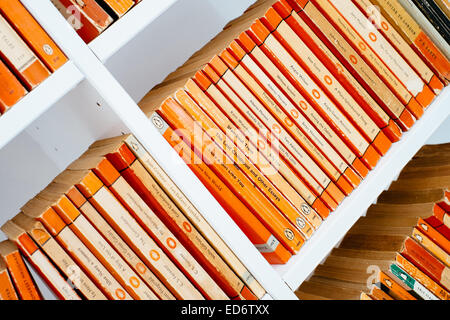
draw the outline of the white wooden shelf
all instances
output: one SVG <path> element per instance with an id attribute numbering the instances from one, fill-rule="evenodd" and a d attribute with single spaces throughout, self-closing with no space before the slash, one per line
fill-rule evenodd
<path id="1" fill-rule="evenodd" d="M 338 243 L 357 221 L 377 199 L 380 194 L 387 188 L 405 166 L 427 141 L 435 131 L 450 115 L 450 88 L 447 87 L 443 93 L 428 107 L 423 116 L 402 138 L 399 142 L 395 143 L 384 157 L 380 160 L 375 169 L 371 171 L 361 184 L 341 204 L 329 217 L 301 250 L 299 254 L 295 256 L 285 265 L 275 266 L 276 270 L 292 290 L 296 290 Z M 448 128 L 449 137 L 450 139 L 450 128 Z"/>
<path id="2" fill-rule="evenodd" d="M 204 186 L 153 126 L 136 104 L 149 90 L 219 32 L 226 23 L 243 12 L 254 0 L 144 0 L 87 46 L 48 0 L 21 0 L 71 60 L 0 119 L 0 224 L 17 213 L 20 207 L 43 188 L 70 163 L 77 158 L 96 140 L 129 132 L 133 133 L 198 209 L 217 232 L 267 291 L 266 299 L 298 299 L 293 292 L 325 257 L 429 137 L 449 115 L 449 88 L 429 107 L 424 116 L 400 142 L 396 143 L 375 169 L 352 195 L 345 200 L 301 250 L 300 254 L 294 257 L 285 266 L 270 266 Z M 43 290 L 48 298 L 52 296 L 44 286 Z"/>
<path id="3" fill-rule="evenodd" d="M 101 62 L 105 63 L 115 54 L 123 48 L 133 39 L 156 19 L 162 15 L 168 8 L 179 0 L 166 0 L 162 1 L 158 0 L 145 0 L 136 5 L 120 19 L 111 25 L 108 29 L 95 39 L 89 43 L 89 46 Z"/>
<path id="4" fill-rule="evenodd" d="M 24 97 L 6 113 L 0 117 L 0 149 L 6 145 L 17 136 L 31 123 L 46 111 L 80 83 L 85 78 L 78 68 L 70 61 L 65 64 L 42 83 Z"/>

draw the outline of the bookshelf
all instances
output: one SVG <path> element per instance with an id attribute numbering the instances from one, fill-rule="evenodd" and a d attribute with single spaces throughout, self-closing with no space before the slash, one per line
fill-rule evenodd
<path id="1" fill-rule="evenodd" d="M 15 215 L 21 206 L 44 187 L 71 162 L 80 156 L 89 145 L 96 140 L 129 132 L 133 133 L 204 216 L 268 292 L 265 299 L 297 299 L 293 292 L 324 258 L 369 206 L 389 184 L 414 154 L 449 115 L 449 88 L 436 100 L 423 117 L 401 142 L 396 143 L 366 180 L 338 209 L 324 224 L 298 255 L 286 265 L 273 267 L 268 264 L 217 202 L 151 124 L 136 104 L 151 88 L 162 80 L 224 27 L 228 21 L 240 15 L 254 0 L 230 0 L 224 4 L 219 0 L 144 0 L 89 45 L 81 40 L 48 0 L 41 1 L 23 0 L 24 4 L 68 56 L 70 61 L 26 97 L 0 120 L 0 201 L 2 208 L 0 224 Z M 190 16 L 189 21 L 185 21 L 182 30 L 174 29 L 180 18 Z M 44 295 L 49 298 L 54 297 L 44 285 Z M 176 41 L 163 41 L 176 35 Z M 202 8 L 209 5 L 208 14 Z"/>

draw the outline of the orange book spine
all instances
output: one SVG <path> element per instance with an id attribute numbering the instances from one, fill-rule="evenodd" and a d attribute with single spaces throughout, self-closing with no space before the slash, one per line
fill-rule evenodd
<path id="1" fill-rule="evenodd" d="M 450 293 L 438 284 L 424 273 L 412 263 L 406 259 L 406 258 L 399 254 L 396 255 L 396 261 L 402 268 L 404 270 L 415 279 L 423 285 L 429 290 L 442 300 L 450 300 Z"/>
<path id="2" fill-rule="evenodd" d="M 375 8 L 369 0 L 352 0 L 355 4 L 375 25 L 379 31 L 399 53 L 405 61 L 407 61 L 410 66 L 433 91 L 437 95 L 441 92 L 444 87 L 443 83 L 440 80 L 427 65 L 422 59 L 408 44 L 383 15 L 379 9 Z"/>
<path id="3" fill-rule="evenodd" d="M 265 73 L 270 80 L 274 82 L 277 86 L 289 100 L 295 106 L 296 110 L 292 109 L 290 113 L 296 123 L 301 119 L 299 115 L 303 115 L 316 129 L 321 134 L 315 135 L 312 130 L 310 137 L 317 136 L 315 139 L 318 146 L 325 148 L 326 143 L 322 142 L 321 135 L 346 163 L 350 164 L 360 177 L 365 177 L 368 172 L 367 168 L 344 143 L 325 121 L 306 100 L 281 71 L 264 53 L 251 38 L 247 32 L 242 32 L 237 40 L 231 44 L 233 51 L 237 52 L 236 43 L 240 46 Z M 332 155 L 332 151 L 327 151 L 331 160 L 337 157 Z M 343 166 L 337 158 L 335 161 L 342 170 Z M 284 96 L 281 93 L 276 95 Z M 286 102 L 285 105 L 288 106 L 288 102 Z"/>
<path id="4" fill-rule="evenodd" d="M 249 295 L 246 297 L 241 296 L 242 291 L 245 294 L 248 290 L 243 283 L 225 263 L 215 250 L 209 244 L 195 227 L 191 224 L 163 190 L 147 171 L 127 146 L 123 143 L 116 151 L 105 154 L 107 158 L 148 205 L 169 228 L 202 266 L 221 287 L 228 296 L 233 299 L 241 298 L 255 300 L 255 296 Z"/>
<path id="5" fill-rule="evenodd" d="M 367 141 L 374 146 L 377 151 L 383 156 L 391 146 L 391 142 L 374 122 L 334 76 L 313 53 L 309 48 L 293 30 L 286 21 L 284 21 L 274 8 L 270 8 L 261 20 L 277 39 L 291 55 L 315 81 L 335 105 L 346 117 Z M 288 19 L 297 27 L 300 26 L 292 19 Z"/>
<path id="6" fill-rule="evenodd" d="M 159 279 L 154 274 L 126 243 L 114 230 L 83 195 L 76 187 L 71 187 L 66 193 L 66 195 L 72 202 L 106 239 L 119 253 L 142 279 L 153 291 L 161 300 L 175 300 L 175 298 Z"/>
<path id="7" fill-rule="evenodd" d="M 263 146 L 267 146 L 265 153 L 270 156 L 273 155 L 272 159 L 277 158 L 283 160 L 306 185 L 309 190 L 303 189 L 302 193 L 308 201 L 315 201 L 314 198 L 319 198 L 330 209 L 335 209 L 337 204 L 311 175 L 279 140 L 266 125 L 263 121 L 258 118 L 250 107 L 254 104 L 260 103 L 251 93 L 227 67 L 221 60 L 217 60 L 223 68 L 221 75 L 209 65 L 205 66 L 202 71 L 210 80 L 214 82 L 214 88 L 216 88 L 232 103 L 236 110 L 234 112 L 240 115 L 251 124 L 253 130 L 257 131 L 259 135 L 256 139 L 261 147 L 263 142 L 269 142 Z M 240 98 L 233 90 L 241 89 L 240 94 L 245 96 L 245 101 Z M 329 211 L 324 214 L 328 215 Z"/>
<path id="8" fill-rule="evenodd" d="M 328 0 L 313 0 L 312 2 L 352 46 L 365 61 L 390 88 L 414 116 L 417 120 L 424 114 L 424 109 L 393 72 L 392 70 L 388 68 L 384 62 L 366 41 L 354 30 L 352 26 Z M 372 36 L 373 39 L 377 40 L 381 37 Z"/>
<path id="9" fill-rule="evenodd" d="M 425 273 L 431 278 L 436 281 L 441 285 L 447 290 L 449 289 L 450 285 L 450 269 L 441 262 L 411 238 L 409 238 L 404 242 L 404 247 L 401 254 Z"/>
<path id="10" fill-rule="evenodd" d="M 5 263 L 1 257 L 0 258 L 0 300 L 18 300 L 19 298 L 14 287 L 12 280 L 8 272 L 7 267 Z"/>
<path id="11" fill-rule="evenodd" d="M 228 298 L 220 288 L 180 242 L 140 197 L 106 158 L 99 157 L 100 161 L 92 170 L 96 174 L 107 189 L 110 190 L 120 204 L 122 204 L 146 234 L 151 235 L 153 239 L 165 253 L 185 275 L 183 278 L 179 277 L 180 281 L 186 279 L 183 284 L 184 289 L 189 292 L 190 297 L 197 297 L 197 299 L 202 299 L 202 294 L 208 299 L 227 300 Z"/>
<path id="12" fill-rule="evenodd" d="M 359 54 L 345 39 L 342 35 L 327 19 L 312 2 L 306 2 L 298 0 L 287 0 L 295 9 L 300 17 L 325 44 L 332 53 L 350 72 L 356 79 L 384 110 L 400 127 L 404 131 L 408 130 L 414 123 L 415 119 L 410 112 L 390 89 L 371 68 Z M 373 60 L 377 61 L 375 56 Z"/>
<path id="13" fill-rule="evenodd" d="M 434 242 L 440 246 L 445 252 L 450 253 L 450 239 L 445 236 L 445 232 L 441 233 L 436 227 L 440 226 L 445 227 L 438 219 L 434 217 L 429 218 L 425 219 L 420 218 L 417 225 L 419 230 L 427 236 Z"/>
<path id="14" fill-rule="evenodd" d="M 298 252 L 303 245 L 305 240 L 298 230 L 293 227 L 245 175 L 242 171 L 235 167 L 230 160 L 211 139 L 204 137 L 206 144 L 199 140 L 194 133 L 194 130 L 200 131 L 199 129 L 191 118 L 184 112 L 175 112 L 174 110 L 181 108 L 177 102 L 172 98 L 168 98 L 157 111 L 175 128 L 193 128 L 190 130 L 179 130 L 184 139 L 191 142 L 197 154 L 202 154 L 206 163 L 210 165 L 212 169 L 222 176 L 224 182 L 231 188 L 235 188 L 237 183 L 241 185 L 241 195 L 245 200 L 253 202 L 252 207 L 259 216 L 261 221 L 277 235 L 279 240 L 294 254 Z M 259 206 L 262 209 L 258 210 Z"/>
<path id="15" fill-rule="evenodd" d="M 93 40 L 102 32 L 102 28 L 99 28 L 86 14 L 78 5 L 72 3 L 71 0 L 50 0 L 53 4 L 63 16 L 72 26 L 80 37 L 82 38 L 84 42 L 89 43 Z"/>
<path id="16" fill-rule="evenodd" d="M 212 59 L 210 63 L 217 71 L 222 69 L 229 68 L 230 72 L 229 74 L 233 74 L 242 84 L 247 86 L 253 97 L 260 103 L 251 105 L 254 112 L 267 126 L 279 140 L 305 168 L 311 175 L 332 197 L 338 204 L 344 199 L 345 195 L 336 185 L 333 181 L 337 173 L 335 169 L 330 174 L 333 178 L 329 177 L 318 165 L 298 142 L 299 138 L 295 133 L 296 139 L 292 136 L 292 130 L 287 130 L 285 126 L 282 124 L 284 119 L 278 119 L 271 114 L 270 110 L 275 107 L 275 103 L 272 99 L 251 76 L 242 65 L 239 65 L 235 59 L 227 51 L 223 51 L 220 56 Z M 304 137 L 298 127 L 294 127 L 298 130 L 296 133 Z M 292 122 L 288 123 L 292 125 L 289 129 L 294 129 Z M 221 64 L 225 64 L 225 68 L 221 68 Z M 302 141 L 304 146 L 307 141 Z M 324 156 L 317 152 L 316 156 L 320 155 Z M 310 146 L 315 148 L 313 144 Z"/>
<path id="17" fill-rule="evenodd" d="M 50 75 L 49 71 L 9 24 L 3 16 L 0 16 L 0 56 L 13 71 L 18 78 L 25 84 L 28 90 L 31 90 L 45 80 Z"/>
<path id="18" fill-rule="evenodd" d="M 8 237 L 17 244 L 21 251 L 36 271 L 57 296 L 62 300 L 81 300 L 81 299 L 72 286 L 62 277 L 60 273 L 39 248 L 30 236 L 26 232 L 11 221 L 7 221 L 1 228 Z"/>
<path id="19" fill-rule="evenodd" d="M 448 190 L 446 190 L 444 194 L 444 199 L 443 199 L 435 204 L 438 206 L 448 214 L 449 212 L 450 214 L 450 191 Z"/>
<path id="20" fill-rule="evenodd" d="M 433 92 L 422 80 L 417 74 L 384 37 L 378 30 L 365 16 L 357 7 L 353 2 L 343 6 L 341 2 L 333 0 L 327 0 L 331 5 L 338 10 L 342 17 L 349 23 L 365 42 L 366 45 L 372 48 L 375 53 L 382 59 L 384 63 L 404 86 L 424 109 L 432 102 L 435 97 Z"/>
<path id="21" fill-rule="evenodd" d="M 26 95 L 27 91 L 26 90 L 10 70 L 6 66 L 0 59 L 0 114 L 4 113 L 10 108 L 16 104 L 22 97 Z"/>
<path id="22" fill-rule="evenodd" d="M 3 2 L 0 11 L 18 33 L 22 37 L 50 71 L 54 72 L 66 62 L 67 62 L 67 58 L 57 45 L 53 41 L 21 3 L 19 0 L 12 0 Z"/>
<path id="23" fill-rule="evenodd" d="M 381 108 L 372 98 L 351 74 L 328 49 L 325 45 L 314 33 L 311 29 L 289 5 L 286 0 L 277 2 L 273 7 L 279 14 L 303 41 L 307 44 L 309 48 L 314 54 L 326 67 L 339 82 L 342 86 L 360 106 L 389 139 L 392 143 L 398 141 L 401 137 L 402 132 L 398 126 Z"/>
<path id="24" fill-rule="evenodd" d="M 33 199 L 22 208 L 23 213 L 41 222 L 47 230 L 69 254 L 94 282 L 101 291 L 111 300 L 132 300 L 132 298 L 103 265 L 87 247 L 83 243 L 51 207 L 41 204 L 48 202 L 40 199 Z M 38 206 L 34 205 L 39 202 Z"/>
<path id="25" fill-rule="evenodd" d="M 382 8 L 384 15 L 396 29 L 416 52 L 421 55 L 433 70 L 445 83 L 447 85 L 450 80 L 450 63 L 446 56 L 438 48 L 422 29 L 418 23 L 414 20 L 397 0 L 372 0 L 370 1 Z"/>
<path id="26" fill-rule="evenodd" d="M 212 122 L 210 122 L 216 130 L 220 130 L 226 134 L 231 141 L 235 141 L 235 144 L 258 169 L 270 180 L 275 184 L 278 179 L 278 187 L 283 194 L 301 213 L 312 224 L 315 230 L 321 223 L 321 218 L 308 204 L 304 198 L 289 184 L 282 174 L 288 167 L 275 167 L 266 159 L 262 153 L 258 153 L 260 148 L 266 149 L 265 145 L 258 147 L 250 141 L 245 136 L 215 105 L 197 85 L 193 80 L 189 80 L 185 87 L 187 91 L 193 98 L 202 111 L 211 118 Z M 280 164 L 281 162 L 276 163 Z"/>
<path id="27" fill-rule="evenodd" d="M 18 213 L 12 220 L 15 224 L 24 229 L 40 248 L 58 268 L 63 276 L 76 288 L 79 295 L 89 300 L 107 300 L 107 298 L 93 282 L 88 276 L 66 252 L 50 234 L 40 222 L 21 213 Z"/>
<path id="28" fill-rule="evenodd" d="M 286 74 L 294 79 L 297 89 L 307 98 L 309 102 L 316 110 L 328 123 L 338 135 L 340 135 L 346 143 L 361 159 L 368 168 L 371 170 L 382 156 L 373 148 L 345 116 L 327 96 L 308 74 L 296 61 L 275 37 L 269 31 L 259 19 L 251 27 L 251 32 L 258 45 L 262 44 L 260 47 L 273 62 L 283 69 Z"/>
<path id="29" fill-rule="evenodd" d="M 182 139 L 157 113 L 153 113 L 151 117 L 152 122 L 171 146 L 175 149 L 190 168 L 202 182 L 221 205 L 267 260 L 273 264 L 284 264 L 290 259 L 291 255 L 267 228 L 255 216 L 249 209 L 236 195 L 237 193 L 233 192 L 207 165 Z"/>
<path id="30" fill-rule="evenodd" d="M 278 155 L 274 154 L 267 141 L 263 141 L 262 138 L 245 118 L 239 114 L 229 100 L 216 88 L 204 72 L 198 71 L 192 80 L 189 80 L 185 86 L 188 91 L 203 109 L 232 140 L 244 151 L 253 162 L 259 164 L 260 171 L 269 170 L 278 170 L 282 176 L 286 179 L 297 192 L 314 210 L 308 210 L 306 206 L 302 211 L 317 230 L 322 220 L 314 211 L 323 216 L 329 215 L 329 210 L 309 189 L 302 180 L 298 178 L 295 174 Z"/>
<path id="31" fill-rule="evenodd" d="M 388 294 L 392 297 L 397 300 L 418 300 L 411 295 L 411 294 L 395 281 L 395 277 L 383 272 L 379 272 L 379 282 L 383 284 L 384 286 L 388 288 Z"/>
<path id="32" fill-rule="evenodd" d="M 10 275 L 17 293 L 21 300 L 42 300 L 42 296 L 29 272 L 29 271 L 15 243 L 11 241 L 4 241 L 0 243 L 0 253 L 5 262 Z"/>
<path id="33" fill-rule="evenodd" d="M 361 180 L 356 174 L 323 138 L 311 123 L 300 114 L 298 110 L 245 52 L 235 40 L 228 49 L 230 54 L 232 54 L 253 78 L 260 83 L 266 93 L 278 107 L 272 107 L 272 114 L 288 129 L 299 144 L 303 145 L 308 154 L 319 163 L 321 167 L 343 191 L 346 194 L 350 194 L 354 187 L 359 184 Z"/>
<path id="34" fill-rule="evenodd" d="M 135 300 L 158 300 L 155 295 L 115 250 L 99 233 L 66 196 L 62 195 L 60 199 L 52 206 L 61 218 L 67 223 L 69 227 L 83 242 L 123 287 Z"/>
<path id="35" fill-rule="evenodd" d="M 181 112 L 186 112 L 204 131 L 212 141 L 215 141 L 223 153 L 229 157 L 232 161 L 259 189 L 284 216 L 289 221 L 301 232 L 306 239 L 309 239 L 314 231 L 314 228 L 294 206 L 285 198 L 284 194 L 289 194 L 290 191 L 296 193 L 276 171 L 271 177 L 274 184 L 255 167 L 242 152 L 233 145 L 230 142 L 214 123 L 183 90 L 179 90 L 174 94 L 177 101 L 183 109 L 172 109 L 174 113 L 179 113 L 182 118 Z M 305 201 L 301 199 L 303 205 L 307 206 L 309 210 L 312 210 Z M 180 128 L 189 130 L 189 127 Z M 277 190 L 278 187 L 281 191 Z"/>

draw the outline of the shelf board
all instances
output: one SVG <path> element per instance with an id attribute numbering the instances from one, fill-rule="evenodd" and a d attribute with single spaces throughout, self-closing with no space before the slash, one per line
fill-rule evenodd
<path id="1" fill-rule="evenodd" d="M 60 68 L 42 83 L 30 92 L 15 105 L 10 110 L 0 117 L 0 149 L 1 149 L 28 127 L 31 123 L 42 115 L 52 106 L 81 82 L 85 78 L 73 62 L 69 61 Z"/>
<path id="2" fill-rule="evenodd" d="M 285 265 L 274 266 L 275 269 L 291 289 L 295 291 L 302 283 L 326 257 L 357 221 L 367 210 L 398 175 L 406 165 L 432 135 L 435 130 L 450 116 L 450 88 L 446 88 L 441 94 L 425 112 L 422 118 L 406 133 L 400 141 L 394 144 L 386 155 L 380 160 L 375 169 L 371 171 L 358 188 L 353 191 L 330 216 L 315 233 L 296 256 L 292 257 L 290 261 Z"/>
<path id="3" fill-rule="evenodd" d="M 179 0 L 146 0 L 140 2 L 132 8 L 122 17 L 116 21 L 106 30 L 90 43 L 89 46 L 98 58 L 98 59 L 104 63 L 131 40 L 148 25 Z"/>

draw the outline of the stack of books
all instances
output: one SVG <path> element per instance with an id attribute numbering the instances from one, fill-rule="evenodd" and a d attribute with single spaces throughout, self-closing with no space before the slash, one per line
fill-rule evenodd
<path id="1" fill-rule="evenodd" d="M 6 1 L 2 1 L 0 7 L 0 115 L 4 113 L 13 106 L 23 97 L 41 83 L 48 77 L 65 63 L 68 60 L 64 54 L 40 26 L 19 0 L 10 0 Z"/>
<path id="2" fill-rule="evenodd" d="M 341 0 L 261 0 L 248 9 L 245 14 L 228 24 L 220 34 L 145 96 L 139 105 L 151 121 L 269 262 L 273 264 L 285 264 L 314 234 L 321 224 L 362 181 L 394 143 L 400 140 L 403 134 L 411 128 L 449 81 L 450 62 L 425 34 L 397 1 Z M 420 40 L 412 38 L 411 29 Z"/>
<path id="3" fill-rule="evenodd" d="M 450 281 L 449 274 L 450 268 L 450 144 L 435 146 L 425 146 L 404 170 L 397 181 L 392 184 L 389 190 L 382 194 L 377 204 L 372 206 L 365 217 L 361 218 L 344 238 L 338 248 L 334 249 L 324 263 L 317 268 L 312 276 L 300 286 L 296 293 L 300 299 L 327 299 L 354 300 L 358 299 L 371 300 L 450 300 Z"/>
<path id="4" fill-rule="evenodd" d="M 60 299 L 74 300 L 83 299 L 145 300 L 158 299 L 172 300 L 177 299 L 198 300 L 205 299 L 226 300 L 230 299 L 247 300 L 257 300 L 264 296 L 265 290 L 149 154 L 131 134 L 96 142 L 49 185 L 21 208 L 21 212 L 0 228 L 9 238 L 8 246 L 16 248 L 14 243 L 42 278 Z"/>
<path id="5" fill-rule="evenodd" d="M 125 14 L 136 4 L 142 0 L 85 0 L 81 1 L 75 0 L 51 0 L 54 5 L 83 40 L 87 43 L 89 43 L 97 37 L 111 25 Z"/>

